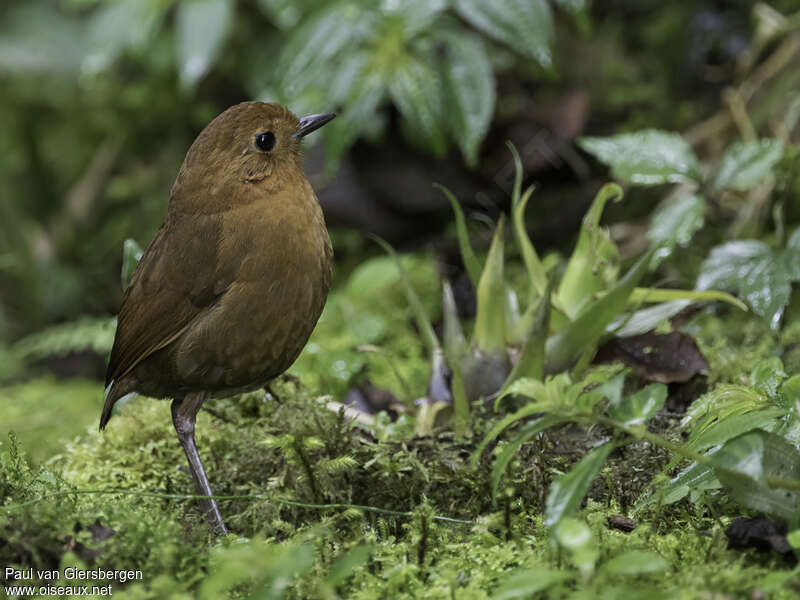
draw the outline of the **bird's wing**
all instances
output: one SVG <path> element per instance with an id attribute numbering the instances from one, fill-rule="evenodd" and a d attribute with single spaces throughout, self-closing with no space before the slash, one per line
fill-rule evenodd
<path id="1" fill-rule="evenodd" d="M 106 385 L 128 373 L 144 359 L 174 341 L 205 310 L 216 303 L 236 276 L 231 267 L 219 264 L 218 251 L 221 232 L 221 220 L 212 216 L 203 216 L 189 223 L 185 220 L 164 224 L 142 257 L 123 298 L 106 378 Z"/>

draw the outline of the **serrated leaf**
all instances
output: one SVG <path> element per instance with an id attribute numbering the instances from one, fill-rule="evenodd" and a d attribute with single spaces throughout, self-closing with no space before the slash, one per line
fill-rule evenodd
<path id="1" fill-rule="evenodd" d="M 541 567 L 534 567 L 517 571 L 513 573 L 501 583 L 492 596 L 493 600 L 502 600 L 525 599 L 558 583 L 572 579 L 573 575 L 567 571 L 554 570 Z"/>
<path id="2" fill-rule="evenodd" d="M 626 426 L 643 424 L 662 408 L 667 396 L 667 386 L 658 382 L 647 386 L 632 395 L 623 396 L 618 403 L 612 403 L 609 409 L 609 414 L 613 419 L 623 422 Z"/>
<path id="3" fill-rule="evenodd" d="M 718 478 L 736 501 L 748 508 L 764 512 L 786 520 L 794 519 L 800 509 L 800 492 L 769 486 L 773 478 L 800 483 L 800 452 L 794 447 L 779 436 L 760 430 L 756 430 L 733 439 L 726 443 L 713 457 L 714 466 Z"/>
<path id="4" fill-rule="evenodd" d="M 552 65 L 552 47 L 554 36 L 553 16 L 547 0 L 494 0 L 490 2 L 483 0 L 457 0 L 455 7 L 459 15 L 480 30 L 524 55 L 534 59 L 547 69 Z"/>
<path id="5" fill-rule="evenodd" d="M 176 42 L 181 81 L 185 84 L 192 85 L 207 73 L 213 64 L 229 32 L 234 11 L 233 0 L 183 0 L 178 6 L 176 17 Z"/>
<path id="6" fill-rule="evenodd" d="M 293 110 L 299 110 L 296 106 L 296 100 L 306 89 L 327 81 L 337 79 L 339 67 L 345 63 L 335 61 L 342 50 L 353 45 L 375 26 L 376 17 L 373 11 L 368 11 L 351 2 L 335 3 L 316 14 L 294 30 L 284 44 L 278 60 L 276 76 L 280 86 L 281 100 L 287 103 L 292 103 Z"/>
<path id="7" fill-rule="evenodd" d="M 687 246 L 696 231 L 703 227 L 706 202 L 702 196 L 690 195 L 673 199 L 663 204 L 656 210 L 651 218 L 651 224 L 647 237 L 650 242 L 665 249 L 666 253 L 659 253 L 662 257 L 668 255 L 676 245 L 683 247 Z"/>
<path id="8" fill-rule="evenodd" d="M 670 568 L 670 563 L 657 553 L 649 551 L 629 551 L 613 558 L 602 565 L 599 570 L 610 575 L 637 575 L 662 572 Z"/>
<path id="9" fill-rule="evenodd" d="M 611 167 L 613 176 L 628 183 L 645 186 L 682 182 L 688 180 L 700 181 L 699 163 L 689 144 L 679 134 L 650 129 L 628 134 L 621 134 L 609 137 L 584 137 L 579 140 L 579 145 L 602 162 Z"/>
<path id="10" fill-rule="evenodd" d="M 403 34 L 404 39 L 408 40 L 424 29 L 432 27 L 432 23 L 439 13 L 447 8 L 448 0 L 404 0 L 400 2 L 381 2 L 381 10 L 384 16 L 390 18 L 398 17 L 402 20 Z"/>
<path id="11" fill-rule="evenodd" d="M 496 97 L 493 71 L 482 42 L 479 38 L 461 33 L 444 36 L 445 48 L 443 63 L 443 77 L 446 109 L 445 113 L 450 133 L 457 142 L 468 165 L 474 167 L 477 163 L 479 147 L 488 129 L 494 110 Z"/>
<path id="12" fill-rule="evenodd" d="M 712 180 L 712 188 L 718 191 L 726 188 L 741 191 L 745 191 L 753 187 L 772 173 L 773 168 L 781 158 L 783 154 L 783 144 L 780 140 L 772 139 L 764 139 L 759 141 L 739 142 L 732 144 L 727 150 L 720 161 L 717 171 Z"/>
<path id="13" fill-rule="evenodd" d="M 436 155 L 442 156 L 446 149 L 446 140 L 443 127 L 444 119 L 442 103 L 443 95 L 440 77 L 427 63 L 409 56 L 396 65 L 393 65 L 388 86 L 391 97 L 402 116 L 405 124 L 404 131 L 411 140 L 422 143 Z"/>
<path id="14" fill-rule="evenodd" d="M 794 261 L 797 257 L 791 249 L 775 254 L 764 242 L 753 240 L 740 240 L 725 243 L 714 248 L 706 260 L 702 264 L 696 287 L 700 290 L 715 288 L 735 291 L 746 300 L 755 313 L 765 318 L 773 329 L 778 329 L 785 306 L 789 303 L 791 292 L 791 284 L 796 278 Z"/>
<path id="15" fill-rule="evenodd" d="M 614 443 L 606 443 L 591 452 L 575 465 L 569 471 L 552 482 L 546 501 L 544 520 L 546 526 L 551 527 L 558 523 L 561 519 L 573 513 L 580 505 L 589 489 L 590 485 L 602 468 L 608 455 L 615 449 Z"/>

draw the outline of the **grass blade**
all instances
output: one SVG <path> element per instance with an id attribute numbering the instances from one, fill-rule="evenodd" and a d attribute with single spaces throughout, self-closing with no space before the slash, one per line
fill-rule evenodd
<path id="1" fill-rule="evenodd" d="M 470 242 L 465 216 L 460 204 L 453 194 L 445 187 L 439 184 L 434 184 L 449 200 L 453 209 L 456 222 L 456 228 L 462 260 L 469 277 L 475 287 L 477 288 L 481 275 L 482 268 L 479 260 L 475 254 Z"/>
<path id="2" fill-rule="evenodd" d="M 477 288 L 477 306 L 473 346 L 490 355 L 494 354 L 505 349 L 506 336 L 505 309 L 506 296 L 504 280 L 504 243 L 503 239 L 504 215 L 501 216 L 496 228 L 485 266 L 480 278 Z"/>

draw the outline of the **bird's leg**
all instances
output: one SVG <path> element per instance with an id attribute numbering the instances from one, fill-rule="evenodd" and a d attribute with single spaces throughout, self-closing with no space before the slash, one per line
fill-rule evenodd
<path id="1" fill-rule="evenodd" d="M 194 434 L 196 415 L 206 398 L 205 393 L 191 393 L 180 399 L 173 400 L 171 407 L 173 424 L 180 442 L 188 459 L 190 469 L 198 491 L 199 495 L 208 497 L 199 500 L 202 509 L 209 521 L 213 532 L 219 534 L 228 534 L 225 526 L 210 487 L 209 482 L 196 447 Z"/>

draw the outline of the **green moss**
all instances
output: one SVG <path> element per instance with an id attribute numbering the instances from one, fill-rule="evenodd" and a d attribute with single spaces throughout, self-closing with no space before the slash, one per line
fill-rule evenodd
<path id="1" fill-rule="evenodd" d="M 28 449 L 31 461 L 38 463 L 45 460 L 63 448 L 64 442 L 81 434 L 91 425 L 95 424 L 102 404 L 103 390 L 96 382 L 81 379 L 63 380 L 47 377 L 13 385 L 0 387 L 0 440 L 5 439 L 10 431 L 15 431 L 24 448 Z"/>

